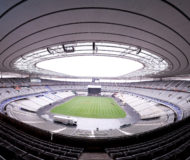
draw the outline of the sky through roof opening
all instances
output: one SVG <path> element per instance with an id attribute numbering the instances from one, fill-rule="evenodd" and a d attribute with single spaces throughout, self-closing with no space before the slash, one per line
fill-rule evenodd
<path id="1" fill-rule="evenodd" d="M 48 60 L 41 62 L 37 63 L 37 67 L 48 70 L 61 73 L 68 75 L 74 76 L 85 77 L 116 77 L 124 75 L 142 68 L 144 66 L 140 63 L 132 60 L 120 58 L 113 57 L 97 56 L 73 56 L 75 57 L 60 58 Z"/>

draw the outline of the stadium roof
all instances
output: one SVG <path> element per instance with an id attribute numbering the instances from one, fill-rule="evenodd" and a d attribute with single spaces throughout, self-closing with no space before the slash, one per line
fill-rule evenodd
<path id="1" fill-rule="evenodd" d="M 110 56 L 131 59 L 142 63 L 144 68 L 133 73 L 124 75 L 122 78 L 138 77 L 164 77 L 190 74 L 190 29 L 190 1 L 186 0 L 142 0 L 144 1 L 136 0 L 103 0 L 99 1 L 85 0 L 75 1 L 77 0 L 42 0 L 38 1 L 26 0 L 2 0 L 0 3 L 0 71 L 5 72 L 10 72 L 33 75 L 45 75 L 59 77 L 68 77 L 68 75 L 51 72 L 40 69 L 36 67 L 36 63 L 49 59 L 76 56 L 91 55 Z"/>

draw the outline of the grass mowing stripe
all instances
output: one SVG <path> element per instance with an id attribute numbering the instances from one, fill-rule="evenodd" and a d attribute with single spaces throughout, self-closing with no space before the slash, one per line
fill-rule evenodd
<path id="1" fill-rule="evenodd" d="M 66 102 L 65 103 L 55 107 L 51 110 L 52 113 L 61 114 L 71 116 L 83 117 L 92 118 L 123 118 L 127 115 L 126 114 L 120 106 L 118 106 L 116 102 L 111 98 L 107 97 L 102 97 L 84 96 L 77 96 Z"/>

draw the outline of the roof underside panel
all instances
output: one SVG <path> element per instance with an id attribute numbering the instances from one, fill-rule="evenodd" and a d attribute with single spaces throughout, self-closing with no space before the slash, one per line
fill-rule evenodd
<path id="1" fill-rule="evenodd" d="M 129 44 L 133 46 L 138 46 L 143 49 L 151 52 L 168 61 L 172 66 L 169 71 L 159 76 L 176 76 L 182 74 L 189 74 L 190 67 L 189 63 L 190 59 L 189 50 L 190 52 L 190 1 L 186 0 L 181 1 L 175 0 L 162 0 L 158 1 L 146 0 L 141 1 L 137 0 L 129 1 L 119 0 L 115 1 L 105 0 L 100 1 L 82 0 L 78 1 L 72 0 L 39 0 L 41 1 L 18 0 L 10 1 L 4 0 L 0 0 L 0 71 L 10 71 L 14 72 L 16 71 L 12 68 L 15 61 L 22 56 L 39 49 L 48 47 L 56 44 L 80 41 L 103 41 L 126 44 Z"/>

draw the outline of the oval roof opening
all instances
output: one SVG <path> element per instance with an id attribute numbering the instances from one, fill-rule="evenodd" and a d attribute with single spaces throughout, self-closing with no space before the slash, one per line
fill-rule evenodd
<path id="1" fill-rule="evenodd" d="M 139 69 L 143 68 L 143 65 L 137 61 L 126 59 L 114 57 L 98 56 L 77 56 L 73 57 L 70 57 L 53 59 L 44 61 L 37 63 L 37 67 L 48 70 L 72 76 L 89 77 L 118 77 L 135 71 Z"/>

